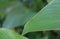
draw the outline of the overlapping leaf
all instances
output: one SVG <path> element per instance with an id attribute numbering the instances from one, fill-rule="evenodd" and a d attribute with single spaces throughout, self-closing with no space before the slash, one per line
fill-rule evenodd
<path id="1" fill-rule="evenodd" d="M 60 6 L 60 0 L 54 0 L 51 2 L 45 7 L 37 14 L 25 25 L 23 32 L 23 34 L 25 34 L 29 32 L 40 31 L 55 30 L 60 30 L 60 8 L 59 10 Z"/>
<path id="2" fill-rule="evenodd" d="M 0 39 L 28 39 L 26 38 L 22 36 L 21 36 L 15 32 L 7 29 L 0 28 Z"/>

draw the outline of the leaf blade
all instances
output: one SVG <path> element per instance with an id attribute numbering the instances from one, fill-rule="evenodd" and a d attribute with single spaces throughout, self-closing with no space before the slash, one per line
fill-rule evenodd
<path id="1" fill-rule="evenodd" d="M 15 32 L 7 29 L 1 28 L 0 29 L 0 39 L 28 39 L 24 37 L 19 35 Z"/>
<path id="2" fill-rule="evenodd" d="M 36 15 L 26 24 L 22 34 L 23 35 L 29 32 L 39 31 L 43 31 L 54 30 L 60 30 L 60 26 L 59 28 L 60 22 L 60 8 L 59 10 L 60 7 L 60 3 L 59 5 L 60 1 L 60 0 L 54 0 L 51 2 L 45 7 Z"/>

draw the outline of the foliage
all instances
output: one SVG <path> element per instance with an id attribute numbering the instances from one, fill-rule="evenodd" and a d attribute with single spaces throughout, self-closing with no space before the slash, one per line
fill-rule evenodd
<path id="1" fill-rule="evenodd" d="M 59 27 L 60 23 L 60 8 L 59 10 L 60 6 L 60 0 L 0 0 L 0 39 L 60 39 L 60 25 Z"/>

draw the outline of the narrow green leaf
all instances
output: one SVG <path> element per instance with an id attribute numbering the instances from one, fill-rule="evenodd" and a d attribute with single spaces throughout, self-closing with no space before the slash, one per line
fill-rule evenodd
<path id="1" fill-rule="evenodd" d="M 24 37 L 22 36 L 21 36 L 15 32 L 7 29 L 1 28 L 0 29 L 0 39 L 28 39 Z"/>
<path id="2" fill-rule="evenodd" d="M 55 30 L 60 30 L 60 8 L 59 10 L 60 6 L 60 0 L 54 0 L 51 2 L 38 13 L 25 25 L 22 35 L 23 33 L 23 35 L 29 32 L 40 31 Z"/>

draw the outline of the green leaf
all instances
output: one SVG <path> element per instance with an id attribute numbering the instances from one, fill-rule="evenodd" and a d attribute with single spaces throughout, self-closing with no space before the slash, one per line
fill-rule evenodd
<path id="1" fill-rule="evenodd" d="M 60 6 L 60 0 L 54 0 L 51 2 L 38 13 L 28 22 L 27 23 L 24 28 L 22 35 L 23 33 L 23 35 L 29 32 L 39 31 L 43 31 L 54 30 L 60 30 L 60 8 L 59 10 Z"/>
<path id="2" fill-rule="evenodd" d="M 30 18 L 36 14 L 34 11 L 27 9 L 25 9 L 25 10 L 19 13 L 15 13 L 11 14 L 13 13 L 9 14 L 8 15 L 6 18 L 5 22 L 3 23 L 3 27 L 6 28 L 12 28 L 23 25 L 29 20 L 32 19 Z"/>
<path id="3" fill-rule="evenodd" d="M 1 28 L 0 29 L 0 39 L 28 39 L 24 37 L 22 36 L 21 36 L 15 32 L 7 29 Z"/>

